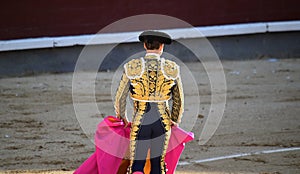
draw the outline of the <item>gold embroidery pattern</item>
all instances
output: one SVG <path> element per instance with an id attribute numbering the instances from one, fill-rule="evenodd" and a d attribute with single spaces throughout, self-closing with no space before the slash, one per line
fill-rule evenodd
<path id="1" fill-rule="evenodd" d="M 148 62 L 147 60 L 146 66 L 149 82 L 148 80 L 149 86 L 148 84 L 149 88 L 149 94 L 150 96 L 148 97 L 152 98 L 155 97 L 156 84 L 157 78 L 158 62 L 159 61 L 153 60 L 149 60 Z"/>
<path id="2" fill-rule="evenodd" d="M 170 100 L 171 96 L 170 97 L 172 86 L 176 84 L 175 83 L 173 79 L 167 78 L 165 76 L 163 72 L 162 71 L 161 64 L 160 60 L 155 59 L 151 59 L 146 61 L 145 62 L 145 70 L 141 77 L 137 78 L 131 79 L 131 84 L 133 88 L 133 93 L 131 93 L 131 97 L 133 100 L 158 102 Z"/>
<path id="3" fill-rule="evenodd" d="M 141 77 L 142 73 L 143 74 L 145 67 L 143 58 L 139 59 L 133 59 L 124 65 L 125 72 L 128 78 L 132 79 L 135 78 Z"/>
<path id="4" fill-rule="evenodd" d="M 141 123 L 142 118 L 144 113 L 145 113 L 146 107 L 146 102 L 137 102 L 137 110 L 132 122 L 130 134 L 130 164 L 129 168 L 130 174 L 132 173 L 132 166 L 135 155 L 136 144 L 137 140 L 137 136 Z"/>
<path id="5" fill-rule="evenodd" d="M 174 62 L 170 60 L 168 60 L 162 59 L 162 70 L 164 74 L 166 77 L 167 78 L 173 79 L 174 81 L 179 75 L 179 66 Z"/>
<path id="6" fill-rule="evenodd" d="M 130 139 L 130 162 L 129 173 L 132 173 L 132 166 L 135 155 L 136 144 L 137 140 L 137 135 L 140 128 L 141 123 L 144 112 L 145 114 L 146 106 L 146 102 L 137 102 L 138 109 L 136 113 L 131 126 Z M 162 173 L 164 174 L 165 172 L 165 157 L 167 150 L 170 137 L 171 133 L 171 125 L 170 116 L 167 111 L 168 105 L 167 107 L 167 102 L 159 102 L 158 105 L 158 109 L 161 116 L 161 119 L 164 127 L 166 131 L 165 136 L 163 151 L 161 161 L 161 165 Z"/>
<path id="7" fill-rule="evenodd" d="M 165 173 L 166 168 L 165 162 L 165 158 L 168 146 L 171 133 L 171 123 L 170 116 L 168 112 L 168 106 L 167 102 L 161 102 L 163 103 L 158 103 L 158 107 L 162 122 L 166 131 L 165 136 L 163 151 L 161 159 L 161 165 L 162 173 Z"/>
<path id="8" fill-rule="evenodd" d="M 172 98 L 173 102 L 172 106 L 171 119 L 175 122 L 179 123 L 181 122 L 181 118 L 184 111 L 184 98 L 181 79 L 179 76 L 176 80 L 176 84 L 173 89 L 172 94 Z"/>
<path id="9" fill-rule="evenodd" d="M 118 89 L 116 94 L 115 109 L 118 117 L 125 117 L 126 99 L 129 91 L 129 87 L 131 87 L 131 97 L 134 101 L 134 117 L 132 121 L 130 136 L 130 161 L 129 172 L 132 173 L 132 166 L 135 155 L 137 136 L 146 107 L 146 102 L 158 102 L 158 109 L 161 116 L 162 123 L 166 131 L 162 157 L 161 162 L 162 173 L 165 173 L 165 157 L 171 132 L 171 120 L 179 123 L 181 119 L 183 111 L 184 99 L 181 80 L 179 74 L 179 67 L 175 62 L 163 59 L 164 58 L 158 59 L 148 57 L 146 60 L 142 59 L 134 59 L 124 65 L 125 71 L 123 75 Z M 169 109 L 168 100 L 172 98 L 173 101 L 171 113 Z"/>
<path id="10" fill-rule="evenodd" d="M 128 95 L 129 89 L 129 80 L 125 74 L 123 72 L 122 78 L 120 82 L 119 86 L 116 93 L 115 102 L 115 106 L 114 104 L 116 115 L 119 119 L 120 118 L 126 117 L 126 99 Z"/>

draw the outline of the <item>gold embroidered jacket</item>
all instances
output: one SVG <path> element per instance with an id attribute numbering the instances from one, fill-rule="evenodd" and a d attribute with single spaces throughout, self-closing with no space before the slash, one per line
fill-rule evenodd
<path id="1" fill-rule="evenodd" d="M 152 54 L 148 53 L 144 58 L 134 59 L 130 61 L 124 65 L 124 72 L 121 79 L 120 84 L 117 90 L 115 101 L 115 109 L 117 117 L 126 117 L 126 99 L 130 90 L 130 96 L 134 101 L 135 107 L 139 106 L 138 102 L 165 102 L 166 109 L 170 118 L 175 122 L 179 123 L 181 119 L 184 108 L 184 99 L 181 80 L 180 76 L 179 67 L 175 62 L 161 58 L 156 54 Z M 169 110 L 168 101 L 172 98 L 172 108 L 171 113 Z M 139 108 L 135 108 L 135 112 L 139 110 Z"/>

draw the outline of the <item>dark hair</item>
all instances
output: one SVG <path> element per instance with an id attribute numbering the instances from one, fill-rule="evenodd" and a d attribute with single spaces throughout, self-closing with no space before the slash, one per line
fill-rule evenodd
<path id="1" fill-rule="evenodd" d="M 163 44 L 158 41 L 145 40 L 145 43 L 146 49 L 151 50 L 158 50 L 160 46 L 161 44 Z"/>

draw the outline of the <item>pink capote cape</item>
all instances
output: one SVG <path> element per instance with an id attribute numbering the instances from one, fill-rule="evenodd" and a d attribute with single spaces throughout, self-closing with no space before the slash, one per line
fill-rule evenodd
<path id="1" fill-rule="evenodd" d="M 103 121 L 99 123 L 96 131 L 95 136 L 96 151 L 73 173 L 76 174 L 117 174 L 118 170 L 124 156 L 129 147 L 130 123 L 128 127 L 124 128 L 124 123 L 119 119 L 114 116 L 107 116 Z M 165 159 L 167 167 L 167 174 L 172 174 L 174 173 L 179 160 L 179 158 L 184 148 L 185 143 L 193 140 L 194 136 L 192 132 L 186 132 L 177 126 L 173 126 L 171 131 L 171 135 L 167 152 Z"/>

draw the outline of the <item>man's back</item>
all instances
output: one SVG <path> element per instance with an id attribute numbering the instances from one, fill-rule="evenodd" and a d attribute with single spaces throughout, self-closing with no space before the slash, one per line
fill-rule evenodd
<path id="1" fill-rule="evenodd" d="M 130 87 L 131 97 L 133 100 L 151 102 L 158 102 L 170 100 L 171 96 L 172 88 L 175 84 L 176 79 L 179 75 L 179 67 L 175 62 L 161 58 L 156 54 L 146 54 L 145 58 L 135 59 L 130 61 L 124 65 L 126 75 L 130 80 Z"/>

